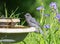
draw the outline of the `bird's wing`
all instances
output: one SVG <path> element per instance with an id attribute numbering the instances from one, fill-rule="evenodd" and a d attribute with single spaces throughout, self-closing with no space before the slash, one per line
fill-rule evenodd
<path id="1" fill-rule="evenodd" d="M 30 22 L 31 22 L 40 26 L 39 23 L 34 19 L 36 18 L 32 18 L 31 20 L 30 18 Z"/>

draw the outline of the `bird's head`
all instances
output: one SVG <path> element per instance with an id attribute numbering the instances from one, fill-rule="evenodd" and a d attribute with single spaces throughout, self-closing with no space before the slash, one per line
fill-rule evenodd
<path id="1" fill-rule="evenodd" d="M 26 17 L 24 18 L 30 18 L 33 17 L 29 14 L 31 13 L 26 13 L 24 16 Z"/>

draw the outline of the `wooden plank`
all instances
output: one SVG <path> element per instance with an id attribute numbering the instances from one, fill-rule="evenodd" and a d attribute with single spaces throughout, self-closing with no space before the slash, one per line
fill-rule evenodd
<path id="1" fill-rule="evenodd" d="M 0 28 L 27 28 L 27 26 L 17 25 L 0 25 Z"/>
<path id="2" fill-rule="evenodd" d="M 0 19 L 0 22 L 20 22 L 20 20 L 18 19 Z"/>

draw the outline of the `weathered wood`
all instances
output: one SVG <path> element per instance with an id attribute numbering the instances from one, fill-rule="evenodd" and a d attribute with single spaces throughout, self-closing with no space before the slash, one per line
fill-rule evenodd
<path id="1" fill-rule="evenodd" d="M 9 19 L 0 19 L 0 25 L 8 25 L 12 26 L 16 25 L 17 22 L 20 22 L 20 19 L 11 19 L 7 18 Z"/>
<path id="2" fill-rule="evenodd" d="M 18 19 L 0 19 L 0 22 L 20 22 L 20 20 Z"/>
<path id="3" fill-rule="evenodd" d="M 27 28 L 27 26 L 17 25 L 13 25 L 15 26 L 11 25 L 0 25 L 0 28 Z"/>

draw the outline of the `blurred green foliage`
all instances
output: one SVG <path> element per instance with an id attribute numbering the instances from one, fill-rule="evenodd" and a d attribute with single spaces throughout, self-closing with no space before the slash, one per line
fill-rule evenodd
<path id="1" fill-rule="evenodd" d="M 41 1 L 43 1 L 44 2 L 44 4 L 46 11 L 45 13 L 47 13 L 49 8 L 49 3 L 53 1 L 53 2 L 56 1 L 57 2 L 58 7 L 60 7 L 59 4 L 60 3 L 59 0 L 19 0 L 17 1 L 17 0 L 0 0 L 0 10 L 2 12 L 2 14 L 6 14 L 4 13 L 4 2 L 6 2 L 7 5 L 8 12 L 11 13 L 12 10 L 15 10 L 16 8 L 19 7 L 18 11 L 16 13 L 21 13 L 20 17 L 22 17 L 23 18 L 24 17 L 23 15 L 28 12 L 31 13 L 33 17 L 33 16 L 37 18 L 39 18 L 39 12 L 36 9 L 39 6 L 41 5 Z M 47 9 L 48 8 L 48 9 Z M 1 14 L 1 13 L 0 13 Z"/>
<path id="2" fill-rule="evenodd" d="M 0 12 L 1 10 L 2 14 L 6 14 L 4 12 L 4 5 L 3 5 L 5 1 L 7 5 L 8 12 L 11 13 L 11 11 L 17 9 L 15 8 L 19 7 L 18 11 L 15 13 L 21 13 L 23 14 L 19 17 L 25 17 L 23 15 L 28 12 L 32 14 L 32 16 L 37 17 L 35 18 L 39 18 L 39 13 L 36 9 L 37 7 L 41 5 L 41 1 L 43 1 L 45 8 L 46 9 L 48 8 L 49 10 L 49 3 L 53 1 L 54 1 L 58 2 L 58 6 L 59 5 L 59 1 L 53 0 L 0 0 Z M 46 14 L 48 11 L 46 10 Z"/>

